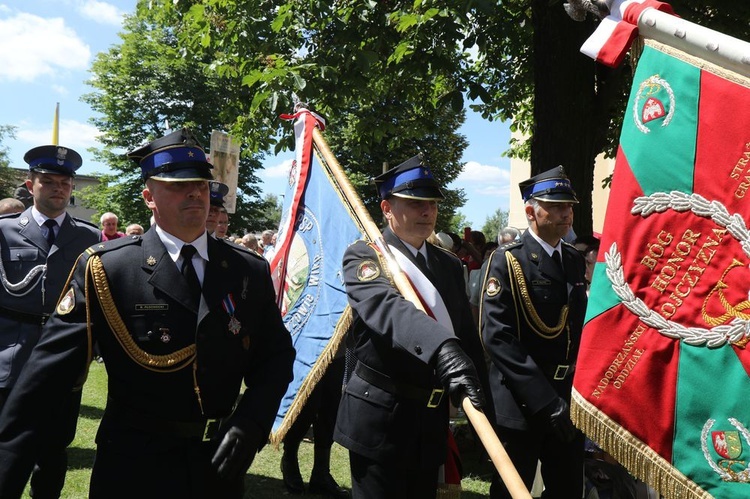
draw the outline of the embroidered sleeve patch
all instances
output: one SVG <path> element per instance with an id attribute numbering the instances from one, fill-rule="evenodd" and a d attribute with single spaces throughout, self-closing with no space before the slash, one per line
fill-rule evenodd
<path id="1" fill-rule="evenodd" d="M 72 285 L 59 302 L 57 306 L 56 310 L 59 315 L 63 315 L 67 314 L 73 310 L 75 306 L 75 293 Z"/>
<path id="2" fill-rule="evenodd" d="M 497 278 L 493 277 L 488 279 L 486 286 L 486 292 L 487 296 L 491 297 L 495 296 L 500 292 L 502 288 L 501 284 Z"/>
<path id="3" fill-rule="evenodd" d="M 371 260 L 365 260 L 359 264 L 357 271 L 357 276 L 358 280 L 363 281 L 370 281 L 376 279 L 380 274 L 380 269 L 377 263 Z"/>

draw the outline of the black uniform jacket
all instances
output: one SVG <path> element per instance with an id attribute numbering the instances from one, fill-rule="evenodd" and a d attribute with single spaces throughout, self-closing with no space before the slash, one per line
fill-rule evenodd
<path id="1" fill-rule="evenodd" d="M 489 377 L 497 424 L 512 429 L 529 429 L 528 419 L 559 396 L 569 402 L 575 363 L 578 350 L 587 301 L 584 259 L 573 246 L 563 242 L 562 247 L 563 272 L 527 230 L 520 240 L 504 245 L 493 253 L 484 279 L 480 326 L 485 349 L 491 359 Z M 569 307 L 566 321 L 558 325 L 564 305 Z M 513 265 L 509 264 L 506 253 L 510 253 L 515 259 L 517 272 L 512 272 Z M 518 278 L 519 270 L 523 278 Z"/>
<path id="2" fill-rule="evenodd" d="M 9 290 L 4 282 L 0 287 L 0 388 L 9 388 L 13 386 L 33 347 L 41 334 L 42 314 L 49 315 L 53 310 L 78 256 L 88 247 L 101 240 L 101 232 L 91 224 L 66 215 L 53 244 L 49 246 L 39 226 L 33 218 L 30 207 L 24 212 L 0 217 L 0 255 L 5 276 L 14 289 Z M 24 279 L 28 279 L 27 284 L 22 285 Z M 42 265 L 46 265 L 46 270 L 42 271 Z"/>
<path id="3" fill-rule="evenodd" d="M 268 435 L 280 401 L 292 377 L 294 350 L 276 305 L 267 261 L 239 247 L 208 237 L 208 254 L 203 285 L 205 306 L 191 302 L 187 284 L 153 228 L 144 235 L 124 237 L 91 247 L 78 261 L 75 272 L 3 411 L 0 415 L 0 496 L 25 481 L 33 461 L 34 449 L 45 424 L 44 414 L 80 381 L 90 361 L 92 340 L 98 340 L 108 375 L 108 402 L 96 440 L 120 441 L 121 447 L 132 445 L 133 469 L 110 470 L 114 473 L 129 473 L 137 480 L 138 454 L 146 452 L 158 453 L 170 440 L 159 440 L 173 422 L 192 422 L 229 416 L 237 399 L 243 379 L 247 387 L 231 418 L 243 425 L 254 425 Z M 131 423 L 143 432 L 121 431 Z M 151 420 L 153 429 L 142 427 Z M 93 336 L 87 335 L 87 324 Z"/>
<path id="4" fill-rule="evenodd" d="M 480 372 L 485 372 L 479 338 L 473 323 L 466 294 L 461 264 L 456 256 L 427 243 L 428 263 L 433 275 L 428 276 L 439 292 L 448 310 L 455 335 L 403 298 L 390 281 L 376 251 L 364 241 L 359 241 L 348 247 L 343 260 L 344 276 L 349 303 L 353 311 L 354 322 L 347 340 L 348 347 L 360 362 L 398 384 L 416 387 L 427 393 L 439 385 L 434 374 L 434 354 L 445 341 L 458 336 L 462 346 L 474 358 Z M 426 403 L 382 388 L 362 379 L 356 371 L 350 376 L 340 404 L 334 438 L 338 443 L 356 453 L 377 461 L 399 466 L 405 465 L 430 467 L 443 463 L 446 454 L 447 409 L 448 395 L 443 396 L 438 407 L 429 408 Z M 414 257 L 389 228 L 382 233 L 386 242 L 414 261 Z"/>

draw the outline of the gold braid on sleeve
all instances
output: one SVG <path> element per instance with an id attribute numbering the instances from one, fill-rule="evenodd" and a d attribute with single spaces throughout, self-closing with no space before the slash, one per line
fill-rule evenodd
<path id="1" fill-rule="evenodd" d="M 191 364 L 196 357 L 196 347 L 194 343 L 175 352 L 165 355 L 153 355 L 140 348 L 133 339 L 119 313 L 113 299 L 104 267 L 98 255 L 92 255 L 87 262 L 87 269 L 92 277 L 94 288 L 103 313 L 115 337 L 123 349 L 132 360 L 147 369 L 152 371 L 166 373 L 178 371 Z"/>
<path id="2" fill-rule="evenodd" d="M 558 323 L 552 327 L 547 326 L 538 314 L 534 306 L 530 297 L 526 281 L 520 264 L 510 251 L 506 251 L 505 254 L 509 271 L 513 277 L 510 281 L 514 298 L 521 304 L 521 308 L 526 322 L 536 334 L 546 339 L 554 339 L 562 333 L 566 328 L 569 308 L 567 304 L 562 307 Z M 520 292 L 520 297 L 516 294 Z"/>

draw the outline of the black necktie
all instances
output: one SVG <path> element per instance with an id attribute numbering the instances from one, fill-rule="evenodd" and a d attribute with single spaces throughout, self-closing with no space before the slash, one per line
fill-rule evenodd
<path id="1" fill-rule="evenodd" d="M 186 278 L 192 296 L 198 303 L 201 290 L 201 286 L 195 269 L 193 265 L 192 259 L 196 252 L 196 248 L 191 245 L 183 245 L 180 253 L 183 259 L 181 270 L 182 275 Z"/>
<path id="2" fill-rule="evenodd" d="M 560 252 L 556 250 L 554 250 L 552 256 L 553 259 L 557 266 L 561 269 L 562 269 L 562 264 Z"/>
<path id="3" fill-rule="evenodd" d="M 54 229 L 57 225 L 57 222 L 53 219 L 47 219 L 43 225 L 47 227 L 47 234 L 46 239 L 49 247 L 52 247 L 56 237 Z"/>
<path id="4" fill-rule="evenodd" d="M 425 258 L 423 254 L 418 251 L 416 255 L 416 261 L 417 265 L 424 275 L 429 278 L 431 272 L 428 266 Z"/>

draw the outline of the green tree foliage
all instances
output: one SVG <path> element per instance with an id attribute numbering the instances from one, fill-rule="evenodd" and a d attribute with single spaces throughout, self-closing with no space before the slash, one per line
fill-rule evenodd
<path id="1" fill-rule="evenodd" d="M 576 217 L 576 232 L 590 233 L 594 159 L 599 152 L 614 150 L 631 73 L 630 61 L 617 70 L 599 66 L 578 51 L 599 21 L 590 16 L 583 22 L 575 22 L 564 13 L 563 0 L 345 0 L 140 0 L 137 17 L 162 28 L 151 33 L 128 26 L 131 36 L 149 35 L 144 42 L 164 45 L 139 66 L 128 67 L 140 84 L 112 89 L 131 92 L 139 130 L 125 130 L 130 139 L 154 133 L 168 113 L 205 127 L 212 117 L 245 142 L 251 152 L 292 147 L 290 129 L 274 117 L 290 110 L 299 99 L 331 118 L 329 141 L 371 209 L 377 213 L 373 191 L 367 191 L 367 179 L 385 163 L 396 164 L 421 149 L 446 185 L 458 174 L 460 138 L 450 143 L 451 112 L 460 125 L 467 95 L 486 119 L 512 119 L 511 129 L 526 133 L 531 140 L 516 144 L 511 153 L 530 158 L 533 174 L 560 164 L 565 164 L 581 200 Z M 747 40 L 750 6 L 713 0 L 672 0 L 677 13 L 687 19 Z M 442 210 L 448 220 L 462 201 L 460 192 L 448 194 Z M 213 101 L 211 92 L 196 94 L 195 81 L 221 90 L 222 102 Z M 203 99 L 211 101 L 213 116 L 198 115 Z M 131 120 L 132 107 L 122 105 L 117 110 Z M 98 79 L 111 78 L 105 71 L 96 71 Z M 435 137 L 434 144 L 421 144 L 425 137 Z M 138 60 L 123 49 L 121 57 Z M 125 47 L 140 44 L 126 39 Z"/>
<path id="2" fill-rule="evenodd" d="M 252 97 L 233 103 L 236 118 L 232 130 L 261 150 L 292 148 L 290 127 L 272 118 L 282 112 L 289 112 L 298 100 L 306 103 L 329 119 L 326 137 L 333 151 L 348 173 L 373 216 L 378 217 L 377 199 L 368 179 L 381 172 L 384 163 L 394 166 L 421 151 L 443 185 L 449 184 L 461 171 L 460 159 L 467 141 L 455 131 L 464 121 L 462 94 L 456 71 L 467 57 L 456 45 L 463 36 L 458 22 L 449 31 L 441 20 L 450 14 L 447 10 L 420 8 L 401 2 L 247 1 L 210 0 L 201 2 L 157 1 L 148 3 L 156 15 L 179 20 L 176 33 L 185 50 L 211 62 L 211 68 L 229 85 L 239 84 Z M 454 210 L 463 203 L 463 192 L 446 191 L 439 222 L 447 224 Z M 421 30 L 412 30 L 414 23 L 422 25 Z"/>
<path id="3" fill-rule="evenodd" d="M 272 194 L 266 194 L 263 198 L 260 208 L 261 215 L 253 221 L 252 225 L 246 227 L 246 232 L 253 232 L 257 233 L 267 229 L 276 230 L 279 226 L 282 213 L 282 203 L 276 195 Z"/>
<path id="4" fill-rule="evenodd" d="M 106 212 L 117 213 L 120 227 L 124 227 L 132 223 L 138 223 L 145 228 L 149 227 L 150 211 L 146 209 L 145 205 L 138 191 L 138 196 L 128 197 L 127 193 L 123 192 L 129 185 L 124 182 L 118 182 L 116 176 L 112 174 L 96 175 L 100 183 L 96 186 L 88 186 L 76 191 L 80 203 L 87 207 L 96 211 L 90 220 L 98 226 L 101 215 Z M 122 199 L 127 199 L 128 203 L 123 203 Z"/>
<path id="5" fill-rule="evenodd" d="M 464 214 L 459 211 L 452 216 L 449 225 L 445 228 L 439 228 L 442 226 L 437 226 L 439 231 L 448 232 L 452 232 L 459 235 L 462 239 L 464 234 L 464 229 L 467 227 L 472 228 L 472 222 L 466 218 Z"/>
<path id="6" fill-rule="evenodd" d="M 17 173 L 10 167 L 10 160 L 8 156 L 8 147 L 3 145 L 3 141 L 10 138 L 15 138 L 15 127 L 10 125 L 0 125 L 0 198 L 13 197 L 14 192 L 19 182 L 18 181 Z"/>
<path id="7" fill-rule="evenodd" d="M 430 134 L 438 115 L 463 112 L 465 95 L 478 102 L 475 106 L 486 118 L 516 119 L 514 127 L 531 133 L 530 152 L 533 172 L 564 163 L 582 194 L 584 206 L 590 207 L 593 161 L 611 120 L 605 100 L 610 88 L 621 89 L 611 82 L 623 72 L 595 71 L 595 64 L 578 53 L 578 48 L 594 27 L 593 22 L 575 23 L 566 17 L 561 0 L 510 0 L 501 2 L 458 0 L 379 1 L 357 0 L 330 2 L 319 0 L 263 1 L 207 0 L 200 2 L 153 0 L 150 6 L 179 21 L 178 37 L 185 47 L 213 60 L 217 74 L 230 79 L 240 79 L 255 97 L 244 103 L 241 115 L 253 118 L 236 120 L 235 125 L 242 128 L 264 122 L 262 117 L 292 106 L 294 94 L 302 100 L 314 102 L 316 109 L 345 123 L 346 136 L 329 140 L 334 151 L 351 148 L 347 163 L 369 155 L 367 167 L 353 166 L 351 171 L 363 174 L 399 159 L 382 155 L 400 140 L 406 143 Z M 443 208 L 449 220 L 454 199 L 449 192 Z M 444 165 L 432 159 L 433 167 L 440 172 Z M 376 212 L 372 196 L 365 202 Z M 451 182 L 451 175 L 441 175 L 441 180 Z"/>
<path id="8" fill-rule="evenodd" d="M 509 219 L 509 212 L 506 210 L 501 210 L 499 207 L 492 215 L 487 218 L 481 230 L 485 235 L 488 242 L 497 240 L 497 236 L 500 230 L 507 227 Z"/>
<path id="9" fill-rule="evenodd" d="M 224 114 L 226 108 L 244 97 L 219 80 L 211 70 L 208 63 L 189 55 L 179 47 L 171 25 L 159 24 L 148 9 L 138 9 L 138 15 L 127 18 L 121 36 L 122 42 L 97 56 L 92 67 L 93 78 L 88 83 L 96 90 L 83 98 L 101 117 L 92 120 L 102 133 L 103 148 L 95 152 L 96 158 L 117 173 L 103 177 L 103 183 L 96 191 L 84 193 L 85 202 L 99 211 L 115 211 L 124 223 L 139 223 L 147 227 L 150 214 L 142 200 L 141 192 L 143 187 L 138 166 L 126 158 L 124 153 L 165 134 L 166 125 L 176 128 L 185 126 L 192 129 L 204 147 L 208 150 L 211 130 L 226 129 Z M 239 173 L 237 211 L 232 215 L 234 228 L 268 223 L 261 214 L 265 207 L 260 200 L 256 172 L 261 166 L 261 156 L 246 148 L 241 153 Z"/>
<path id="10" fill-rule="evenodd" d="M 600 152 L 614 155 L 631 82 L 634 60 L 628 57 L 621 68 L 611 69 L 598 65 L 579 52 L 582 42 L 595 30 L 598 20 L 589 15 L 584 22 L 574 22 L 564 13 L 563 0 L 504 0 L 489 8 L 478 8 L 472 41 L 476 43 L 479 55 L 473 71 L 479 82 L 492 97 L 475 106 L 486 118 L 497 117 L 514 120 L 510 128 L 532 138 L 527 141 L 514 141 L 510 154 L 530 160 L 532 175 L 560 164 L 565 166 L 581 201 L 576 210 L 575 230 L 580 233 L 591 233 L 591 200 L 594 159 Z M 750 39 L 750 4 L 734 2 L 730 5 L 720 0 L 670 0 L 675 12 L 685 19 L 745 40 Z"/>
<path id="11" fill-rule="evenodd" d="M 0 167 L 10 167 L 10 160 L 8 156 L 9 151 L 7 146 L 3 145 L 3 142 L 7 139 L 11 139 L 15 138 L 15 127 L 8 125 L 0 125 Z"/>
<path id="12" fill-rule="evenodd" d="M 364 147 L 357 137 L 356 126 L 363 123 L 357 113 L 345 113 L 339 126 L 327 128 L 326 136 L 338 160 L 347 172 L 352 173 L 351 180 L 376 223 L 381 221 L 382 213 L 379 207 L 379 197 L 371 179 L 381 174 L 384 170 L 395 166 L 417 154 L 422 154 L 424 160 L 431 168 L 438 182 L 445 187 L 460 174 L 463 164 L 459 161 L 467 143 L 465 137 L 454 132 L 461 124 L 465 118 L 464 112 L 454 113 L 447 109 L 434 112 L 429 125 L 417 123 L 422 119 L 420 115 L 406 114 L 394 109 L 395 115 L 389 118 L 382 115 L 378 118 L 400 123 L 406 129 L 421 127 L 422 132 L 415 136 L 397 134 L 383 138 L 371 147 Z M 445 199 L 440 203 L 436 227 L 447 227 L 456 209 L 465 203 L 465 195 L 461 189 L 453 190 L 442 188 Z"/>

